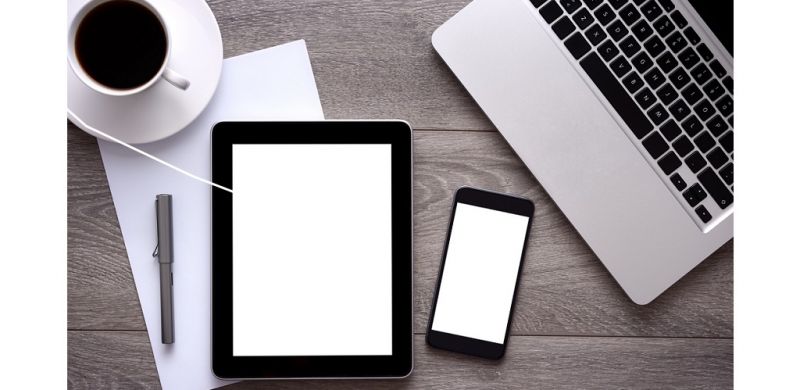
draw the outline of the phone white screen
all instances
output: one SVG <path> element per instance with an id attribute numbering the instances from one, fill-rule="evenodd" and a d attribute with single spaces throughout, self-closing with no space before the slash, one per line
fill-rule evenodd
<path id="1" fill-rule="evenodd" d="M 234 144 L 232 151 L 233 356 L 323 356 L 392 355 L 392 200 L 391 144 L 281 145 Z"/>
<path id="2" fill-rule="evenodd" d="M 504 212 L 457 202 L 455 212 L 432 325 L 433 330 L 500 344 L 504 341 L 525 239 L 529 217 Z"/>

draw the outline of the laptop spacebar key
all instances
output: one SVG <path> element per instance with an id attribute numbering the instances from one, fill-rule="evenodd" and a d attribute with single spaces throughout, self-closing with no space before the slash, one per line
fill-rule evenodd
<path id="1" fill-rule="evenodd" d="M 580 63 L 582 67 L 619 115 L 632 131 L 637 138 L 641 139 L 653 129 L 653 126 L 631 97 L 607 67 L 596 53 L 592 52 L 583 59 Z"/>

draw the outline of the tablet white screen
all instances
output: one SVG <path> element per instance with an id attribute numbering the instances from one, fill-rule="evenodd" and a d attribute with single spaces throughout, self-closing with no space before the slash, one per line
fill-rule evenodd
<path id="1" fill-rule="evenodd" d="M 432 329 L 438 331 L 501 344 L 504 340 L 528 224 L 528 217 L 461 203 L 457 204 L 440 285 Z"/>
<path id="2" fill-rule="evenodd" d="M 233 356 L 313 356 L 392 355 L 392 297 L 391 144 L 348 144 L 280 145 L 234 144 L 232 149 L 233 319 Z"/>

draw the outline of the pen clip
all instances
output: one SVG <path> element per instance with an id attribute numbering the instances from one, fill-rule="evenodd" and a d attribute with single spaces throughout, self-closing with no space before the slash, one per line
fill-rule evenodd
<path id="1" fill-rule="evenodd" d="M 156 260 L 158 259 L 159 251 L 159 245 L 158 238 L 159 234 L 158 229 L 159 229 L 158 224 L 158 217 L 159 213 L 158 206 L 158 199 L 156 198 L 154 202 L 156 211 L 157 239 L 156 245 L 152 254 L 152 257 Z"/>
<path id="2" fill-rule="evenodd" d="M 156 230 L 157 236 L 156 245 L 153 251 L 152 256 L 161 264 L 169 264 L 173 263 L 172 223 L 172 196 L 168 194 L 160 194 L 156 196 L 155 204 L 156 214 Z"/>

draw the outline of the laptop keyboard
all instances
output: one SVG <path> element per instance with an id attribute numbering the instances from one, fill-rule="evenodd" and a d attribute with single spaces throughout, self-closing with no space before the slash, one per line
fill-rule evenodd
<path id="1" fill-rule="evenodd" d="M 531 0 L 532 4 L 625 123 L 643 147 L 646 158 L 650 158 L 661 171 L 703 225 L 733 205 L 733 79 L 671 0 Z M 702 203 L 709 198 L 719 207 L 711 211 Z"/>

